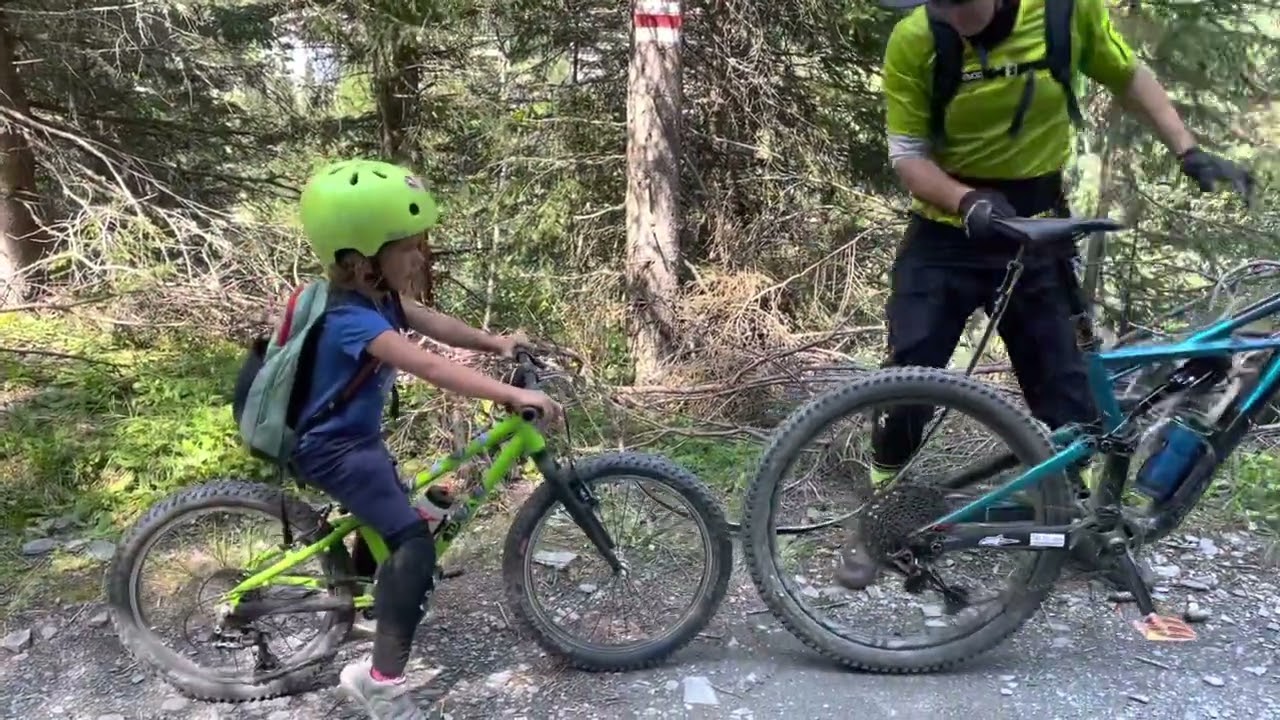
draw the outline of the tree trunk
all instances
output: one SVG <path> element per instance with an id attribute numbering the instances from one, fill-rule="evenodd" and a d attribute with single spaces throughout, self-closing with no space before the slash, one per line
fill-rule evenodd
<path id="1" fill-rule="evenodd" d="M 420 154 L 411 134 L 417 125 L 421 76 L 420 57 L 417 48 L 402 38 L 396 37 L 384 55 L 380 52 L 373 62 L 382 67 L 375 66 L 375 93 L 380 119 L 381 134 L 380 145 L 385 160 L 417 167 Z"/>
<path id="2" fill-rule="evenodd" d="M 639 0 L 634 8 L 632 53 L 630 59 L 627 108 L 628 120 L 626 213 L 627 217 L 627 248 L 625 274 L 630 304 L 628 333 L 635 366 L 635 382 L 647 384 L 660 375 L 662 365 L 677 343 L 675 304 L 679 288 L 678 271 L 680 256 L 679 227 L 679 169 L 682 80 L 680 45 L 681 3 Z"/>
<path id="3" fill-rule="evenodd" d="M 34 153 L 21 128 L 13 119 L 13 115 L 26 116 L 29 110 L 25 92 L 15 66 L 15 40 L 8 28 L 7 17 L 0 11 L 0 108 L 3 112 L 0 122 L 0 306 L 26 302 L 34 293 L 35 288 L 28 274 L 29 268 L 41 258 L 46 248 L 44 229 L 38 221 L 39 196 L 36 191 Z"/>

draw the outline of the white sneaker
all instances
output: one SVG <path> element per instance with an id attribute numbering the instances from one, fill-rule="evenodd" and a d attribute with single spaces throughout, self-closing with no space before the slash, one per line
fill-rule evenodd
<path id="1" fill-rule="evenodd" d="M 426 720 L 426 714 L 416 706 L 407 693 L 407 687 L 403 678 L 396 682 L 383 682 L 374 679 L 371 674 L 371 661 L 362 661 L 346 665 L 340 673 L 339 692 L 360 704 L 372 720 Z"/>

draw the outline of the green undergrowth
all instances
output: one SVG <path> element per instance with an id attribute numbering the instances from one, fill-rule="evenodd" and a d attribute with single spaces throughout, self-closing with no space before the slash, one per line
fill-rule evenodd
<path id="1" fill-rule="evenodd" d="M 242 352 L 236 345 L 182 333 L 131 333 L 127 328 L 76 320 L 12 313 L 0 315 L 0 358 L 0 393 L 5 411 L 0 424 L 0 522 L 7 531 L 21 530 L 40 518 L 73 515 L 78 522 L 104 533 L 137 513 L 159 495 L 187 483 L 224 475 L 261 476 L 265 470 L 239 447 L 230 415 L 230 394 Z"/>

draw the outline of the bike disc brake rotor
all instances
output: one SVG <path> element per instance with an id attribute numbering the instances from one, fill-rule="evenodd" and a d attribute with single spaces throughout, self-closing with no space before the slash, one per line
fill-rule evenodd
<path id="1" fill-rule="evenodd" d="M 886 493 L 869 504 L 860 520 L 860 532 L 868 552 L 880 562 L 885 562 L 908 546 L 912 534 L 921 527 L 927 525 L 948 512 L 944 490 L 935 486 L 904 481 L 898 483 Z"/>

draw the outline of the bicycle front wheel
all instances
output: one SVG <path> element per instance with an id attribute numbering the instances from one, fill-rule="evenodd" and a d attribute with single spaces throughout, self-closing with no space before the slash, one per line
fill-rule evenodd
<path id="1" fill-rule="evenodd" d="M 613 540 L 623 571 L 615 572 L 570 516 L 551 484 L 544 482 L 521 507 L 506 537 L 503 568 L 508 602 L 539 644 L 581 670 L 624 671 L 656 665 L 689 643 L 711 620 L 725 595 L 732 567 L 732 546 L 723 510 L 703 482 L 668 459 L 653 455 L 617 452 L 577 462 L 574 483 L 590 497 L 594 512 Z"/>

